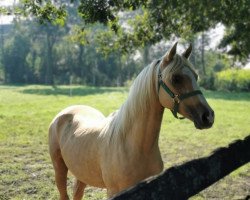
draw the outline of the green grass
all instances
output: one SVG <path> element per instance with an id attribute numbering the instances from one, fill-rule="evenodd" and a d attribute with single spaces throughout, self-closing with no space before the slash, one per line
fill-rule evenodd
<path id="1" fill-rule="evenodd" d="M 119 108 L 123 101 L 127 98 L 127 88 L 97 88 L 81 86 L 75 86 L 71 88 L 72 96 L 69 96 L 70 92 L 70 88 L 66 86 L 62 86 L 55 88 L 48 86 L 0 86 L 0 200 L 9 199 L 58 199 L 58 194 L 54 180 L 54 174 L 48 153 L 47 136 L 47 132 L 48 126 L 53 117 L 62 109 L 70 105 L 79 104 L 86 104 L 95 107 L 101 111 L 106 115 Z M 176 120 L 169 111 L 165 112 L 161 131 L 160 142 L 160 146 L 164 163 L 166 168 L 176 164 L 180 164 L 186 161 L 208 155 L 216 148 L 227 145 L 231 142 L 237 139 L 241 139 L 250 134 L 250 123 L 249 119 L 250 109 L 250 93 L 236 93 L 214 92 L 205 91 L 205 96 L 212 107 L 215 111 L 216 119 L 214 126 L 210 129 L 201 131 L 194 128 L 193 124 L 187 120 Z M 201 199 L 243 199 L 250 194 L 250 163 L 235 171 L 230 175 L 190 199 L 200 200 Z M 93 200 L 98 199 L 106 199 L 105 190 L 89 187 L 86 190 L 85 199 Z M 72 192 L 72 182 L 73 178 L 69 176 L 69 188 L 71 194 Z"/>

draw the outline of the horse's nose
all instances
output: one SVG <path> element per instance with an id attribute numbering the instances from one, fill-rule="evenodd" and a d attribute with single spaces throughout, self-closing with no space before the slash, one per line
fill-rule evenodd
<path id="1" fill-rule="evenodd" d="M 204 112 L 201 116 L 201 120 L 203 124 L 204 127 L 208 127 L 207 128 L 212 126 L 214 122 L 214 111 L 212 110 L 208 110 Z"/>

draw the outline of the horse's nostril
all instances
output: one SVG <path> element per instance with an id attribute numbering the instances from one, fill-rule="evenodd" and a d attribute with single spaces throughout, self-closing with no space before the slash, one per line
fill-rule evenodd
<path id="1" fill-rule="evenodd" d="M 209 122 L 209 117 L 210 113 L 207 111 L 203 113 L 201 118 L 203 123 L 206 124 L 210 123 Z"/>

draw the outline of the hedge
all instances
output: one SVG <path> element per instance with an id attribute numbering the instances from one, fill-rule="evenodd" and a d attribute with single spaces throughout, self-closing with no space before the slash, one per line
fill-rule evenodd
<path id="1" fill-rule="evenodd" d="M 216 73 L 214 82 L 214 86 L 216 90 L 238 91 L 250 91 L 250 70 L 236 69 L 231 69 L 227 70 Z"/>

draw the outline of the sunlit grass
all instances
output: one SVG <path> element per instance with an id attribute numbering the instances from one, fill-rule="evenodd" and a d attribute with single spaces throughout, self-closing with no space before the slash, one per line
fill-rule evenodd
<path id="1" fill-rule="evenodd" d="M 128 89 L 124 88 L 97 88 L 82 86 L 75 86 L 71 88 L 64 86 L 53 88 L 49 86 L 0 86 L 0 170 L 0 199 L 57 199 L 58 195 L 54 181 L 54 174 L 48 153 L 47 136 L 47 132 L 48 126 L 53 117 L 62 109 L 70 105 L 80 104 L 84 104 L 92 106 L 98 109 L 107 115 L 120 107 L 123 102 L 126 98 Z M 235 93 L 213 92 L 204 91 L 208 101 L 215 111 L 216 119 L 214 126 L 210 129 L 201 131 L 194 128 L 192 122 L 185 120 L 176 120 L 169 111 L 165 111 L 160 138 L 160 146 L 165 168 L 167 168 L 175 164 L 179 164 L 189 160 L 207 155 L 217 147 L 224 146 L 236 139 L 241 139 L 250 134 L 249 116 L 250 110 L 250 93 Z M 230 175 L 196 196 L 192 199 L 238 199 L 250 194 L 250 166 L 248 164 Z M 106 199 L 105 190 L 97 189 L 89 187 L 86 191 L 86 199 Z M 72 177 L 68 188 L 72 191 Z"/>

